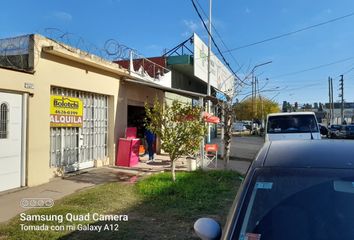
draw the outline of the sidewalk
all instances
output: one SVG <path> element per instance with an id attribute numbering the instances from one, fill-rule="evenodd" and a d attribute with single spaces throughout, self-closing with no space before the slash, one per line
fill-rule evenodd
<path id="1" fill-rule="evenodd" d="M 147 163 L 146 161 L 148 160 L 148 156 L 146 156 L 140 157 L 140 161 L 138 165 L 128 169 L 133 169 L 141 171 L 157 172 L 170 171 L 170 160 L 168 155 L 156 155 L 155 160 L 154 162 Z M 232 160 L 229 161 L 229 169 L 232 170 L 240 172 L 241 174 L 245 174 L 247 172 L 249 165 L 250 167 L 251 160 L 246 159 L 246 161 Z M 186 158 L 182 158 L 176 161 L 176 170 L 179 171 L 189 171 L 190 169 L 189 162 Z M 218 159 L 217 164 L 217 169 L 224 169 L 224 161 L 220 159 Z M 116 168 L 123 169 L 125 168 L 119 167 Z M 212 169 L 214 168 L 209 168 Z"/>
<path id="2" fill-rule="evenodd" d="M 0 224 L 29 209 L 20 207 L 20 203 L 23 198 L 52 198 L 54 201 L 81 190 L 87 188 L 100 184 L 108 182 L 127 181 L 133 177 L 139 176 L 139 172 L 130 170 L 124 171 L 108 167 L 103 167 L 101 168 L 95 168 L 84 171 L 80 174 L 71 176 L 66 178 L 57 178 L 47 183 L 37 186 L 20 189 L 10 192 L 0 193 Z"/>
<path id="3" fill-rule="evenodd" d="M 28 210 L 28 209 L 20 206 L 21 200 L 25 198 L 49 198 L 55 201 L 78 191 L 104 183 L 113 182 L 135 182 L 137 178 L 146 175 L 159 172 L 170 171 L 170 160 L 168 155 L 156 155 L 154 162 L 147 163 L 147 156 L 141 158 L 139 164 L 133 167 L 127 167 L 109 166 L 105 167 L 88 169 L 75 173 L 64 178 L 56 178 L 49 182 L 38 186 L 19 189 L 13 191 L 0 193 L 0 223 L 7 221 L 19 214 Z M 238 171 L 243 174 L 247 171 L 250 162 L 244 161 L 236 161 L 232 160 L 230 163 L 230 169 Z M 177 160 L 176 167 L 176 171 L 188 171 L 189 167 L 189 162 L 184 158 Z M 218 169 L 223 169 L 223 161 L 218 159 Z"/>

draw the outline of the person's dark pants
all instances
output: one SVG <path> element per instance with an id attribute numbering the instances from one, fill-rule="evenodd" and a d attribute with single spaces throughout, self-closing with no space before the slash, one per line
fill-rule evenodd
<path id="1" fill-rule="evenodd" d="M 148 140 L 148 146 L 149 160 L 153 160 L 154 159 L 154 155 L 153 142 L 149 142 Z"/>

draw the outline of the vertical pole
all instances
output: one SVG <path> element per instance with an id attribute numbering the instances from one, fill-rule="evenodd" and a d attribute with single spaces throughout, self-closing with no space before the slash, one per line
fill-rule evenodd
<path id="1" fill-rule="evenodd" d="M 331 125 L 332 114 L 331 109 L 331 88 L 330 77 L 328 77 L 328 89 L 329 87 L 328 91 L 329 89 L 328 95 L 329 93 L 329 112 L 327 118 L 327 125 Z"/>
<path id="2" fill-rule="evenodd" d="M 129 74 L 130 74 L 134 71 L 133 58 L 133 52 L 134 51 L 130 50 L 130 57 L 129 70 Z"/>
<path id="3" fill-rule="evenodd" d="M 263 100 L 259 90 L 259 83 L 257 83 L 258 89 L 259 98 L 261 105 L 261 127 L 264 128 L 264 113 Z"/>
<path id="4" fill-rule="evenodd" d="M 340 93 L 341 97 L 341 122 L 343 125 L 344 121 L 344 85 L 343 80 L 344 82 L 343 75 L 340 75 L 341 79 L 340 80 L 341 89 L 340 87 L 341 91 L 341 95 Z"/>
<path id="5" fill-rule="evenodd" d="M 21 125 L 22 123 L 21 142 L 21 186 L 26 186 L 27 184 L 27 178 L 26 174 L 27 164 L 27 128 L 28 106 L 28 100 L 29 94 L 25 92 L 22 96 L 22 118 Z"/>
<path id="6" fill-rule="evenodd" d="M 220 143 L 221 147 L 221 156 L 224 156 L 224 144 L 225 128 L 225 102 L 222 102 L 221 105 L 222 110 L 221 117 L 221 144 Z"/>
<path id="7" fill-rule="evenodd" d="M 258 79 L 259 78 L 255 77 L 255 98 L 254 96 L 255 100 L 255 116 L 258 120 L 258 111 L 257 96 L 257 91 L 259 87 L 258 86 Z"/>
<path id="8" fill-rule="evenodd" d="M 252 88 L 252 94 L 251 103 L 252 105 L 251 118 L 253 124 L 254 109 L 254 76 L 252 71 L 252 78 L 251 82 Z"/>
<path id="9" fill-rule="evenodd" d="M 331 123 L 334 124 L 334 119 L 335 115 L 334 110 L 334 106 L 333 91 L 333 80 L 334 79 L 330 78 L 331 90 L 331 113 L 332 111 L 331 118 Z"/>
<path id="10" fill-rule="evenodd" d="M 210 98 L 211 94 L 210 78 L 211 70 L 211 63 L 210 65 L 211 57 L 211 22 L 212 4 L 212 0 L 209 0 L 209 26 L 208 45 L 208 69 L 207 88 L 207 94 Z M 211 139 L 211 124 L 209 123 L 208 122 L 207 127 L 208 131 L 207 142 L 210 143 Z M 208 100 L 207 107 L 207 113 L 211 114 L 211 102 L 212 101 Z"/>
<path id="11" fill-rule="evenodd" d="M 204 167 L 204 152 L 205 138 L 203 137 L 200 143 L 200 168 L 203 169 Z M 201 97 L 199 97 L 199 105 L 202 109 L 204 104 L 203 102 L 203 98 Z M 203 117 L 201 114 L 201 118 Z M 200 113 L 203 114 L 203 113 L 204 112 Z"/>

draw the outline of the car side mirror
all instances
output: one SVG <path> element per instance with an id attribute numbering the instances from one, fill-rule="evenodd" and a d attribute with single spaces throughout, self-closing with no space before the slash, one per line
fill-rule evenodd
<path id="1" fill-rule="evenodd" d="M 218 222 L 217 223 L 214 219 L 208 218 L 200 218 L 195 222 L 194 227 L 195 232 L 201 240 L 215 240 L 220 239 L 221 235 L 221 227 Z"/>

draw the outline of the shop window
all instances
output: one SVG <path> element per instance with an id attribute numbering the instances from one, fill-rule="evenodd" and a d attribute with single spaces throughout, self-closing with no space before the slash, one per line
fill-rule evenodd
<path id="1" fill-rule="evenodd" d="M 6 139 L 8 136 L 8 123 L 9 118 L 8 114 L 9 112 L 8 105 L 6 103 L 2 103 L 0 106 L 0 139 Z"/>

